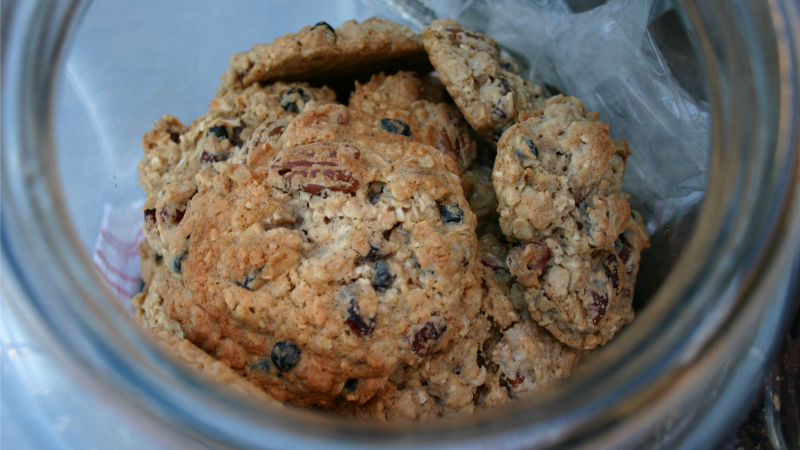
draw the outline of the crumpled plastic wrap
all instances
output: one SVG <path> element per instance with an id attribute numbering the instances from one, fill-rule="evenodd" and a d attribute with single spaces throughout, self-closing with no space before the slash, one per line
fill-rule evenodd
<path id="1" fill-rule="evenodd" d="M 562 0 L 449 0 L 422 2 L 415 0 L 362 0 L 372 15 L 401 21 L 420 31 L 422 25 L 437 17 L 453 17 L 463 25 L 494 37 L 508 54 L 517 60 L 530 78 L 541 81 L 568 95 L 579 97 L 589 110 L 601 111 L 601 120 L 610 124 L 612 137 L 627 139 L 633 153 L 629 160 L 623 188 L 631 195 L 632 206 L 642 212 L 652 233 L 673 222 L 702 199 L 708 167 L 710 120 L 706 105 L 700 103 L 684 91 L 673 76 L 647 28 L 651 20 L 668 6 L 668 0 L 610 0 L 602 6 L 577 14 Z M 122 303 L 128 306 L 131 294 L 135 294 L 139 276 L 138 253 L 134 250 L 141 240 L 141 202 L 125 208 L 107 207 L 93 256 L 95 265 Z M 153 121 L 162 113 L 170 111 L 153 111 Z M 650 284 L 660 284 L 660 278 Z"/>

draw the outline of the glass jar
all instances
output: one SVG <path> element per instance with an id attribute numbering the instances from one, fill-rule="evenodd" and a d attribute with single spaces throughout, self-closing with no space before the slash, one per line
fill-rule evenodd
<path id="1" fill-rule="evenodd" d="M 274 408 L 256 404 L 207 383 L 151 346 L 100 281 L 87 254 L 97 228 L 75 226 L 89 215 L 100 216 L 100 204 L 132 201 L 138 194 L 131 189 L 106 189 L 113 183 L 135 186 L 135 169 L 117 180 L 107 167 L 134 167 L 140 156 L 136 148 L 120 149 L 113 161 L 99 161 L 81 150 L 82 139 L 108 147 L 142 133 L 139 119 L 150 122 L 166 111 L 177 115 L 199 112 L 204 104 L 160 104 L 158 94 L 137 90 L 135 80 L 158 75 L 175 98 L 197 91 L 210 92 L 231 51 L 210 38 L 197 45 L 197 36 L 236 32 L 240 50 L 279 34 L 259 29 L 259 17 L 225 3 L 206 10 L 171 3 L 111 5 L 100 1 L 39 1 L 3 3 L 2 120 L 2 294 L 4 323 L 3 337 L 4 405 L 14 402 L 15 419 L 25 426 L 37 407 L 47 410 L 68 397 L 53 398 L 45 389 L 24 396 L 26 388 L 51 384 L 83 402 L 68 414 L 47 417 L 51 429 L 28 430 L 43 448 L 60 448 L 56 430 L 75 448 L 100 448 L 112 441 L 116 448 L 298 448 L 324 445 L 331 448 L 426 447 L 481 448 L 710 448 L 737 422 L 761 381 L 764 370 L 784 330 L 797 294 L 800 229 L 798 50 L 800 43 L 800 10 L 793 0 L 681 1 L 678 8 L 701 64 L 712 121 L 709 176 L 700 213 L 678 216 L 655 237 L 665 244 L 651 258 L 669 273 L 625 332 L 625 339 L 616 339 L 572 375 L 549 391 L 485 412 L 452 420 L 415 424 L 366 424 L 295 407 Z M 287 32 L 317 21 L 367 17 L 372 11 L 360 3 L 309 3 L 305 5 L 276 3 L 268 5 Z M 78 101 L 89 103 L 83 127 L 60 131 L 72 147 L 57 147 L 55 101 L 60 83 L 69 83 Z M 144 26 L 173 8 L 184 8 L 179 26 L 186 30 L 206 14 L 217 14 L 216 28 L 203 21 L 205 28 L 154 46 Z M 66 56 L 80 26 L 131 42 L 127 52 L 106 60 L 101 39 L 82 61 Z M 153 52 L 191 52 L 195 66 L 161 64 Z M 120 85 L 108 74 L 120 58 L 137 63 L 126 68 L 131 85 Z M 410 12 L 407 6 L 418 2 L 385 1 L 391 11 Z M 114 108 L 121 96 L 137 107 L 122 111 Z M 47 357 L 21 357 L 33 348 Z"/>

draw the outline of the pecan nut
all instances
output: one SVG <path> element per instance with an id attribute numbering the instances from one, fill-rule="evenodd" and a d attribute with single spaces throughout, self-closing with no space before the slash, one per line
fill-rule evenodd
<path id="1" fill-rule="evenodd" d="M 301 146 L 283 149 L 277 156 L 270 168 L 268 179 L 270 185 L 279 189 L 287 191 L 300 191 L 318 195 L 327 195 L 334 192 L 350 193 L 356 190 L 361 184 L 360 179 L 365 171 L 359 150 L 346 144 L 310 144 Z"/>

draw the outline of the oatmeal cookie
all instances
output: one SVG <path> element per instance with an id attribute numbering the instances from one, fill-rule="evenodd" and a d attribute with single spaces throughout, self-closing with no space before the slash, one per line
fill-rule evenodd
<path id="1" fill-rule="evenodd" d="M 649 246 L 647 234 L 637 215 L 633 216 L 626 195 L 620 190 L 626 161 L 630 152 L 625 141 L 611 141 L 608 125 L 598 122 L 596 113 L 588 113 L 579 99 L 557 96 L 547 100 L 543 108 L 529 115 L 525 121 L 511 127 L 500 140 L 492 180 L 498 195 L 501 228 L 510 241 L 521 243 L 508 254 L 509 270 L 526 289 L 525 295 L 532 317 L 561 341 L 576 348 L 592 348 L 605 343 L 625 324 L 633 318 L 631 299 L 640 250 Z M 620 275 L 625 264 L 627 276 Z M 625 244 L 629 239 L 636 244 Z"/>
<path id="2" fill-rule="evenodd" d="M 359 24 L 351 19 L 335 29 L 325 22 L 305 27 L 296 33 L 288 33 L 269 44 L 256 44 L 251 50 L 233 55 L 228 70 L 222 77 L 218 93 L 259 82 L 277 81 L 315 81 L 329 84 L 338 80 L 351 80 L 382 71 L 390 73 L 399 70 L 418 70 L 422 73 L 430 72 L 430 64 L 418 35 L 405 26 L 386 20 L 371 18 Z"/>
<path id="3" fill-rule="evenodd" d="M 465 291 L 479 284 L 475 220 L 462 193 L 454 161 L 433 148 L 350 119 L 346 106 L 326 105 L 295 117 L 275 144 L 264 143 L 251 149 L 246 164 L 233 164 L 215 179 L 213 189 L 195 196 L 170 239 L 164 257 L 165 272 L 164 309 L 178 323 L 188 339 L 282 401 L 288 400 L 301 405 L 326 404 L 343 393 L 353 402 L 364 403 L 387 384 L 387 378 L 399 364 L 416 365 L 451 342 L 462 325 L 462 297 Z"/>
<path id="4" fill-rule="evenodd" d="M 584 352 L 563 345 L 525 314 L 524 289 L 514 282 L 505 266 L 505 256 L 510 246 L 502 244 L 492 236 L 483 236 L 479 242 L 483 287 L 467 291 L 464 296 L 464 324 L 457 339 L 448 347 L 432 354 L 430 358 L 414 366 L 402 365 L 388 377 L 387 386 L 364 405 L 340 400 L 333 404 L 333 410 L 343 414 L 371 420 L 424 420 L 442 417 L 451 417 L 504 403 L 511 399 L 550 385 L 557 379 L 565 377 L 582 359 Z"/>
<path id="5" fill-rule="evenodd" d="M 431 62 L 457 105 L 475 131 L 490 142 L 497 142 L 505 129 L 517 122 L 520 113 L 533 111 L 543 104 L 545 94 L 540 86 L 522 78 L 516 66 L 510 61 L 501 59 L 495 40 L 480 33 L 465 29 L 452 19 L 440 19 L 434 21 L 423 31 L 422 40 Z"/>
<path id="6" fill-rule="evenodd" d="M 278 83 L 264 87 L 258 84 L 242 89 L 235 89 L 211 100 L 209 111 L 186 127 L 173 116 L 163 116 L 142 139 L 142 147 L 145 154 L 139 164 L 139 181 L 146 194 L 144 209 L 145 222 L 144 233 L 150 245 L 157 253 L 162 254 L 170 232 L 182 219 L 190 199 L 195 195 L 209 190 L 215 176 L 229 167 L 232 162 L 241 162 L 248 149 L 244 144 L 255 130 L 263 131 L 263 139 L 276 141 L 289 122 L 299 113 L 335 101 L 335 93 L 329 88 L 312 88 L 304 83 Z"/>
<path id="7" fill-rule="evenodd" d="M 435 147 L 458 162 L 461 173 L 467 170 L 475 156 L 477 145 L 469 133 L 467 125 L 458 110 L 443 102 L 436 102 L 425 99 L 440 97 L 441 94 L 425 85 L 413 72 L 400 72 L 394 75 L 387 76 L 383 73 L 373 75 L 368 83 L 355 82 L 355 91 L 351 94 L 348 105 L 354 118 L 367 122 L 378 128 L 411 137 L 417 141 Z"/>

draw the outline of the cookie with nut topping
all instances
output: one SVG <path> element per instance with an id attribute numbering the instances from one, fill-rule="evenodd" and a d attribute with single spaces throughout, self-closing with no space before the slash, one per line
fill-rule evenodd
<path id="1" fill-rule="evenodd" d="M 414 72 L 401 72 L 387 76 L 383 72 L 372 76 L 369 82 L 363 84 L 356 81 L 355 90 L 350 97 L 348 106 L 355 118 L 371 124 L 377 128 L 411 137 L 415 140 L 436 148 L 455 160 L 459 164 L 460 173 L 465 172 L 475 157 L 477 145 L 469 133 L 468 126 L 458 110 L 443 101 L 432 101 L 427 98 L 435 98 L 439 95 L 434 88 L 420 80 Z"/>
<path id="2" fill-rule="evenodd" d="M 464 197 L 454 161 L 436 149 L 352 119 L 345 106 L 328 105 L 297 115 L 275 143 L 254 146 L 245 164 L 232 164 L 215 179 L 212 190 L 195 196 L 168 243 L 163 262 L 165 266 L 164 311 L 179 324 L 186 338 L 277 398 L 303 405 L 324 405 L 340 395 L 363 404 L 384 387 L 387 378 L 400 363 L 415 365 L 451 342 L 460 328 L 463 293 L 479 284 L 475 219 Z"/>
<path id="3" fill-rule="evenodd" d="M 431 62 L 448 91 L 466 119 L 476 132 L 492 143 L 496 142 L 507 128 L 517 122 L 521 113 L 534 111 L 544 102 L 545 92 L 540 86 L 521 77 L 515 63 L 501 58 L 496 41 L 490 37 L 464 28 L 453 19 L 438 19 L 423 30 L 422 40 Z"/>
<path id="4" fill-rule="evenodd" d="M 169 234 L 182 219 L 191 197 L 210 189 L 214 178 L 232 164 L 242 162 L 251 147 L 265 141 L 276 141 L 289 122 L 300 113 L 320 105 L 335 102 L 335 93 L 329 88 L 313 88 L 304 83 L 278 83 L 267 86 L 255 85 L 242 89 L 233 89 L 212 100 L 208 112 L 186 126 L 173 116 L 163 116 L 142 139 L 142 147 L 145 153 L 138 166 L 140 184 L 146 195 L 144 207 L 145 224 L 144 233 L 153 249 L 162 254 Z"/>
<path id="5" fill-rule="evenodd" d="M 383 19 L 371 18 L 360 23 L 350 20 L 335 28 L 324 22 L 305 27 L 296 33 L 288 33 L 267 44 L 255 44 L 251 50 L 233 55 L 226 73 L 222 76 L 218 93 L 259 82 L 288 81 L 314 81 L 329 84 L 338 80 L 352 81 L 382 71 L 390 73 L 400 70 L 418 70 L 422 73 L 430 72 L 430 63 L 418 35 L 405 26 Z"/>

